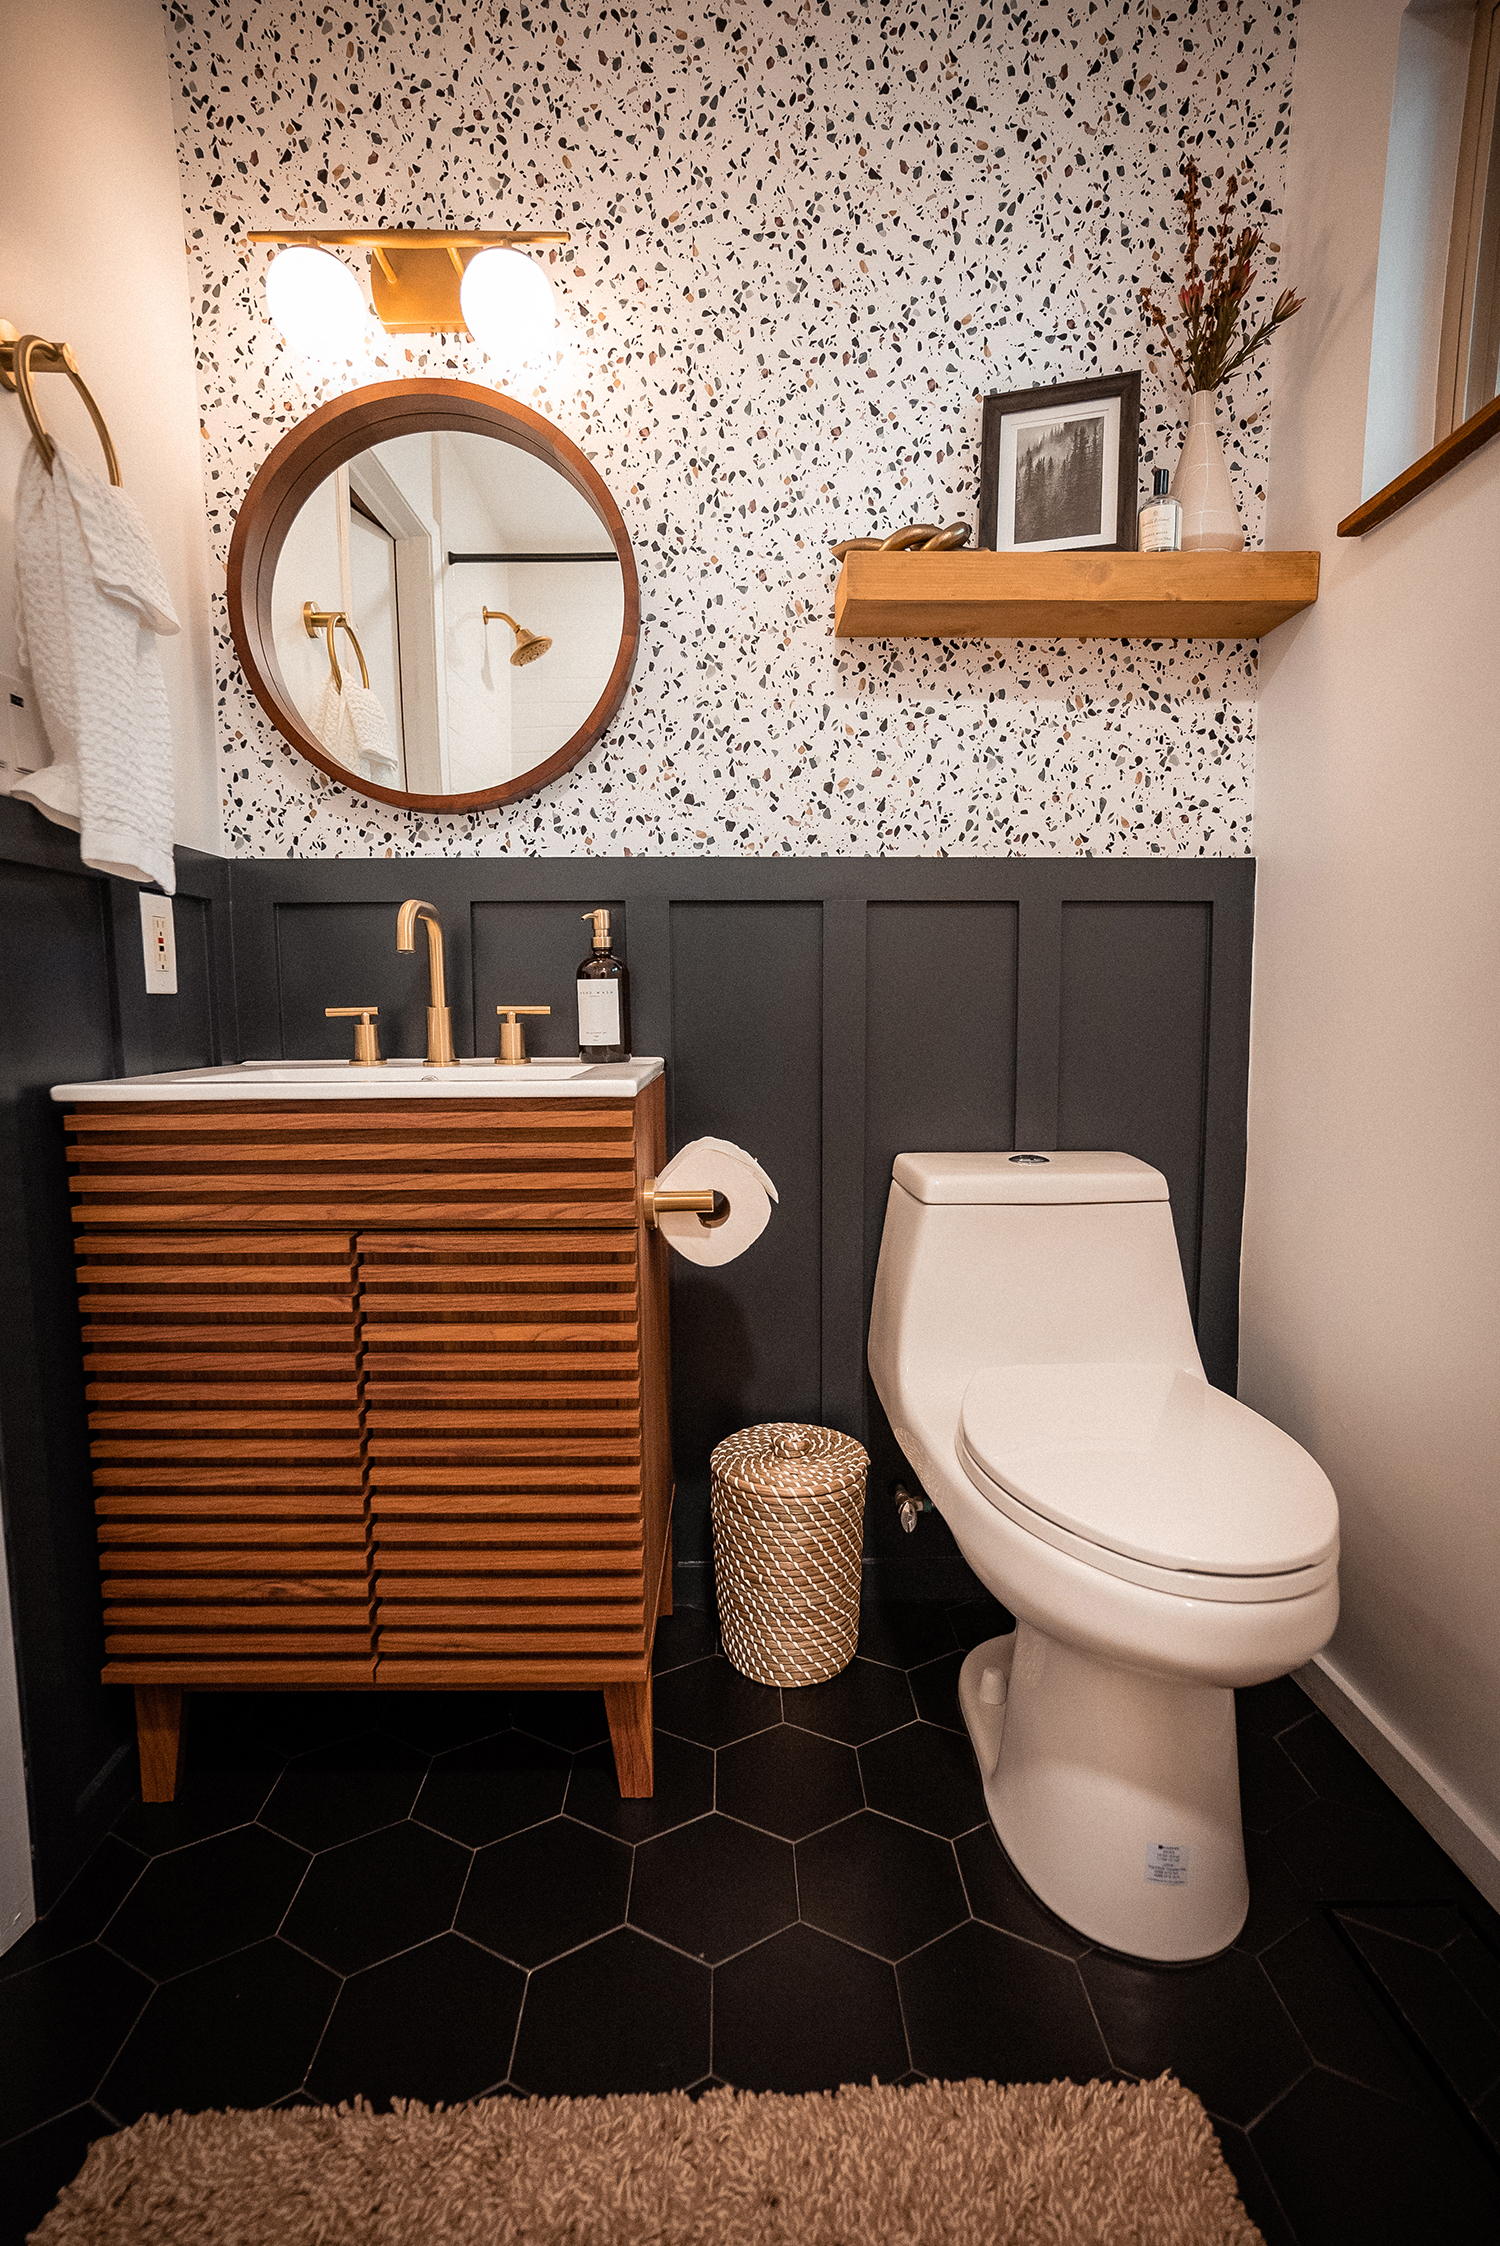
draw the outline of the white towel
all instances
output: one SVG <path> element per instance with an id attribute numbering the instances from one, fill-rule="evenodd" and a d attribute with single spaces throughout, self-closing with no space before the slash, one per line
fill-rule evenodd
<path id="1" fill-rule="evenodd" d="M 48 817 L 79 832 L 82 859 L 98 870 L 174 893 L 173 835 L 174 789 L 169 713 L 155 637 L 180 629 L 144 518 L 124 491 L 99 480 L 65 449 L 57 447 L 51 474 L 35 446 L 27 448 L 18 482 L 15 535 L 23 658 L 35 681 L 40 715 L 54 753 L 53 765 L 26 777 L 12 792 Z"/>
<path id="2" fill-rule="evenodd" d="M 341 692 L 330 675 L 326 682 L 315 730 L 329 754 L 355 772 L 382 785 L 395 785 L 399 779 L 399 763 L 387 715 L 374 690 L 345 676 Z"/>

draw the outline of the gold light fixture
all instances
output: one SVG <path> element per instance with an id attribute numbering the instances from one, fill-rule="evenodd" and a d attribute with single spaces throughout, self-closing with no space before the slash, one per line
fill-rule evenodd
<path id="1" fill-rule="evenodd" d="M 488 350 L 501 354 L 535 338 L 540 328 L 550 322 L 550 285 L 541 266 L 516 253 L 531 246 L 566 244 L 570 237 L 566 231 L 525 229 L 458 231 L 335 229 L 253 230 L 247 241 L 280 245 L 284 254 L 273 261 L 272 274 L 292 262 L 302 268 L 303 288 L 296 289 L 291 269 L 284 274 L 280 305 L 273 302 L 273 314 L 291 341 L 313 349 L 328 347 L 328 314 L 343 291 L 331 272 L 320 276 L 329 284 L 326 300 L 318 289 L 318 253 L 345 275 L 350 270 L 327 252 L 339 246 L 368 249 L 371 292 L 376 314 L 388 334 L 470 333 Z M 291 333 L 289 317 L 300 331 Z"/>
<path id="2" fill-rule="evenodd" d="M 515 648 L 509 660 L 514 667 L 522 667 L 544 655 L 553 645 L 552 638 L 537 635 L 522 627 L 505 612 L 491 610 L 486 607 L 481 611 L 485 625 L 492 620 L 499 620 L 509 624 L 515 636 Z"/>

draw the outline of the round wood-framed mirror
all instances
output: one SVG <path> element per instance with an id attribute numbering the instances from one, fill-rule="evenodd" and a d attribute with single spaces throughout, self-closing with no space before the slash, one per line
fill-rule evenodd
<path id="1" fill-rule="evenodd" d="M 227 568 L 233 642 L 255 696 L 286 741 L 332 779 L 387 805 L 461 813 L 517 800 L 568 771 L 598 740 L 620 707 L 632 675 L 639 639 L 639 587 L 631 543 L 618 507 L 592 463 L 560 429 L 518 402 L 461 380 L 370 385 L 319 408 L 280 442 L 257 472 L 238 513 Z"/>

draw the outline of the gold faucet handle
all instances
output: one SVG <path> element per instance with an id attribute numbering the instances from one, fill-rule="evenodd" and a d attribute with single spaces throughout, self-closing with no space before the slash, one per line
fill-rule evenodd
<path id="1" fill-rule="evenodd" d="M 526 1015 L 539 1016 L 550 1016 L 551 1006 L 511 1006 L 497 1005 L 496 1012 L 502 1019 L 499 1051 L 496 1065 L 527 1065 L 531 1057 L 526 1053 L 524 1028 L 518 1017 Z"/>
<path id="2" fill-rule="evenodd" d="M 325 1018 L 358 1018 L 355 1033 L 355 1053 L 351 1065 L 360 1066 L 384 1065 L 379 1046 L 379 1036 L 377 1024 L 378 1007 L 372 1006 L 325 1007 Z"/>

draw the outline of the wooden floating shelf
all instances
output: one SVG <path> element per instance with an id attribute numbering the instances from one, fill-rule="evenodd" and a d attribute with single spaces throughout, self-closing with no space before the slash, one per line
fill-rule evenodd
<path id="1" fill-rule="evenodd" d="M 862 550 L 846 556 L 836 591 L 835 634 L 847 638 L 1092 638 L 1245 640 L 1259 638 L 1317 600 L 1319 561 L 1318 551 L 1154 554 L 1084 551 L 1038 554 L 978 551 L 916 552 Z"/>

